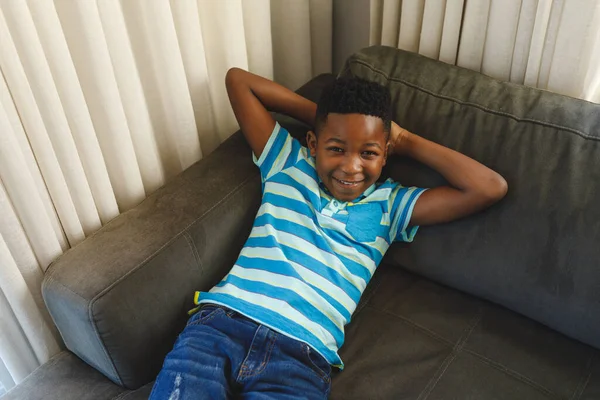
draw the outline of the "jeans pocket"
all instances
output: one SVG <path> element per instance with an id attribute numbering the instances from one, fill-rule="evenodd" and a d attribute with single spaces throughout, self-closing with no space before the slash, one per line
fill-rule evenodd
<path id="1" fill-rule="evenodd" d="M 203 307 L 195 314 L 190 318 L 187 325 L 200 325 L 215 317 L 220 312 L 224 312 L 223 308 L 211 305 L 208 305 Z"/>
<path id="2" fill-rule="evenodd" d="M 329 384 L 331 380 L 331 366 L 325 358 L 315 351 L 309 346 L 304 343 L 302 345 L 306 359 L 305 363 L 326 383 Z"/>

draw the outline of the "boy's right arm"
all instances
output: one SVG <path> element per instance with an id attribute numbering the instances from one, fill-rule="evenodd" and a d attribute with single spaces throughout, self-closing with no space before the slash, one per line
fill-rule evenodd
<path id="1" fill-rule="evenodd" d="M 314 125 L 316 107 L 315 103 L 274 82 L 238 68 L 231 68 L 226 74 L 226 87 L 231 105 L 241 129 L 255 156 L 259 158 L 275 126 L 275 121 L 269 111 L 279 112 L 290 116 L 312 126 Z"/>

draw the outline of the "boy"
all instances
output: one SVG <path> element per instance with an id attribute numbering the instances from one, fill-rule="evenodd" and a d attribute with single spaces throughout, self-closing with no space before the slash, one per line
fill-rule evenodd
<path id="1" fill-rule="evenodd" d="M 260 170 L 263 184 L 263 198 L 251 233 L 232 270 L 221 282 L 207 293 L 197 293 L 196 303 L 202 307 L 191 319 L 166 358 L 151 395 L 151 399 L 220 399 L 235 396 L 252 399 L 324 399 L 329 395 L 331 366 L 344 368 L 338 353 L 344 339 L 344 325 L 348 323 L 364 289 L 392 241 L 412 241 L 419 226 L 446 222 L 472 214 L 500 200 L 507 192 L 507 184 L 500 175 L 466 156 L 410 133 L 390 120 L 390 92 L 382 85 L 354 78 L 341 78 L 324 91 L 318 105 L 273 82 L 234 67 L 227 73 L 226 83 L 231 105 Z M 403 154 L 427 165 L 441 173 L 452 186 L 428 189 L 406 188 L 389 179 L 382 183 L 377 181 L 389 154 Z M 314 127 L 307 135 L 306 149 L 275 121 L 269 111 L 285 113 Z"/>

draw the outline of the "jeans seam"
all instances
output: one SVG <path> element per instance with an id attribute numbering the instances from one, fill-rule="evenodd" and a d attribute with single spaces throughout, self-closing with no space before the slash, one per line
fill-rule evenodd
<path id="1" fill-rule="evenodd" d="M 197 320 L 189 324 L 188 326 L 199 325 L 203 325 L 211 320 L 216 317 L 218 312 L 220 311 L 224 312 L 223 308 L 218 307 L 220 308 L 215 308 L 214 310 L 204 317 Z"/>
<path id="2" fill-rule="evenodd" d="M 307 358 L 311 365 L 311 369 L 316 372 L 319 376 L 325 383 L 329 384 L 331 379 L 320 367 L 316 365 L 310 356 L 311 350 L 309 345 L 305 344 L 303 344 L 304 351 Z"/>
<path id="3" fill-rule="evenodd" d="M 262 372 L 263 372 L 271 358 L 272 354 L 272 350 L 275 344 L 276 340 L 276 336 L 273 335 L 270 341 L 269 346 L 267 349 L 267 353 L 264 358 L 263 361 L 255 371 L 255 372 L 251 374 L 246 376 L 246 377 L 250 377 L 255 376 Z"/>
<path id="4" fill-rule="evenodd" d="M 236 380 L 238 382 L 246 378 L 250 377 L 249 373 L 249 369 L 246 363 L 246 361 L 250 356 L 250 355 L 254 348 L 255 341 L 260 330 L 262 325 L 259 325 L 255 332 L 252 340 L 248 349 L 248 352 L 246 356 L 242 362 L 241 367 Z"/>

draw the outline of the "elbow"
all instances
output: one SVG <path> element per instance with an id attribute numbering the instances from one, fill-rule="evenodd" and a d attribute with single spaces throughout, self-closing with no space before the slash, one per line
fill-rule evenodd
<path id="1" fill-rule="evenodd" d="M 242 69 L 235 67 L 233 67 L 228 70 L 225 77 L 225 82 L 226 86 L 228 89 L 233 87 L 237 85 L 242 81 L 244 76 L 244 75 L 248 73 Z"/>
<path id="2" fill-rule="evenodd" d="M 505 179 L 500 175 L 494 172 L 488 181 L 486 186 L 483 191 L 483 196 L 488 206 L 496 203 L 506 196 L 508 189 L 508 185 Z"/>

